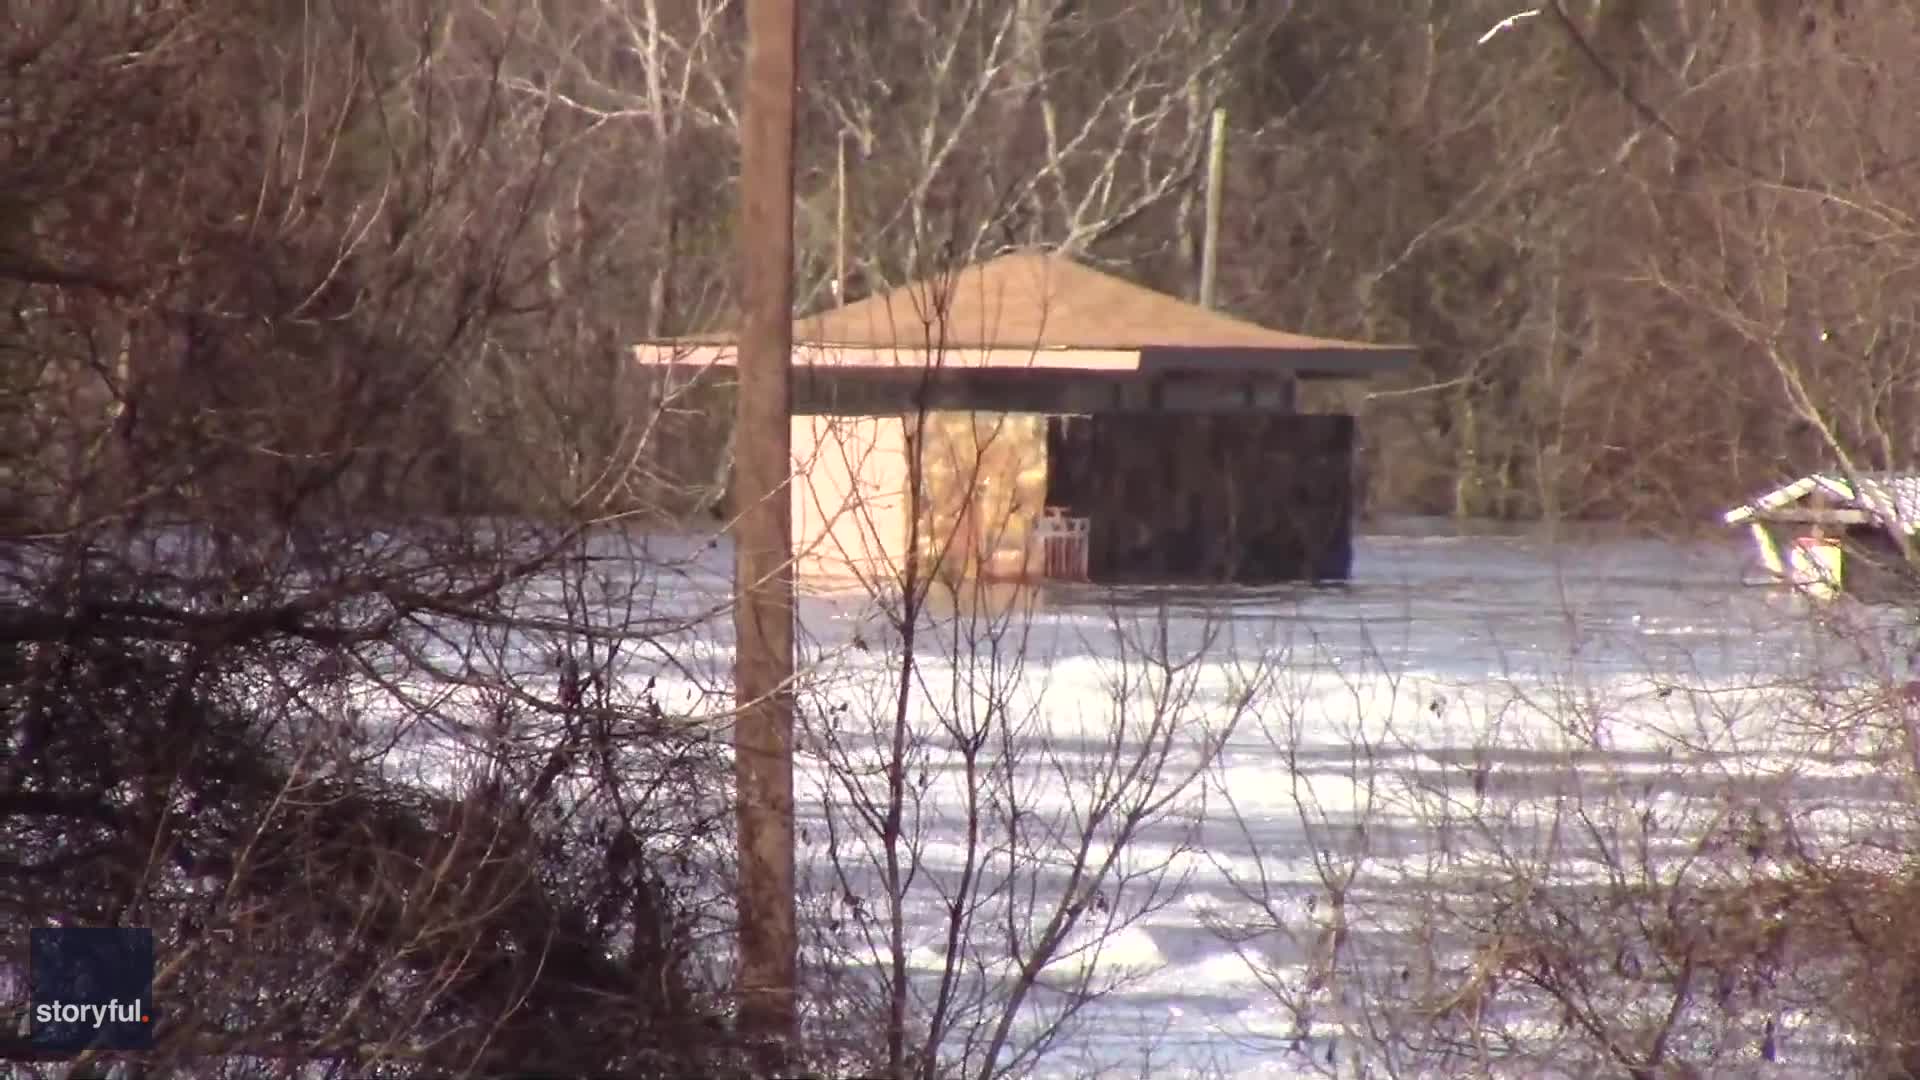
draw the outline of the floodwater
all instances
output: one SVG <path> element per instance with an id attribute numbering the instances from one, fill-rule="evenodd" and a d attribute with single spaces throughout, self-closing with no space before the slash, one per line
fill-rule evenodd
<path id="1" fill-rule="evenodd" d="M 920 1024 L 952 1002 L 943 1054 L 977 1066 L 982 1034 L 1018 999 L 1003 1061 L 1052 1020 L 1062 1026 L 1034 1071 L 1044 1075 L 1353 1075 L 1391 1063 L 1402 1076 L 1480 1071 L 1469 1060 L 1426 1058 L 1415 1032 L 1505 922 L 1552 896 L 1582 934 L 1581 918 L 1756 871 L 1700 857 L 1728 821 L 1764 817 L 1812 852 L 1903 851 L 1911 776 L 1875 690 L 1908 678 L 1915 630 L 1909 613 L 1746 586 L 1752 555 L 1736 535 L 1679 544 L 1596 532 L 1463 534 L 1431 522 L 1382 523 L 1357 540 L 1353 581 L 1341 586 L 1252 589 L 1042 589 L 923 618 L 905 696 L 900 692 L 903 642 L 871 597 L 809 594 L 800 601 L 799 863 L 810 925 L 841 927 L 809 961 L 850 972 L 883 970 L 888 888 L 878 841 L 897 722 L 908 757 L 897 904 Z M 668 714 L 723 731 L 731 712 L 730 549 L 714 537 L 606 535 L 582 559 L 584 591 L 526 582 L 529 603 L 569 603 L 625 637 L 625 683 L 649 687 Z M 1779 1006 L 1679 1024 L 1669 1045 L 1696 1060 L 1757 1074 L 1762 1029 L 1782 1075 L 1833 1074 L 1843 1037 Z M 1539 998 L 1516 990 L 1487 1006 L 1501 1074 L 1580 1075 L 1581 1049 L 1554 1029 Z M 439 657 L 450 671 L 488 663 L 513 669 L 530 691 L 553 678 L 553 638 L 526 631 L 475 649 L 450 640 Z M 1598 990 L 1623 1025 L 1665 1013 L 1659 982 L 1616 974 Z M 393 754 L 395 770 L 444 782 L 462 748 L 408 744 Z M 457 690 L 420 687 L 449 714 L 469 715 Z M 1622 945 L 1619 970 L 1654 967 Z"/>
<path id="2" fill-rule="evenodd" d="M 910 951 L 929 1008 L 943 972 L 979 965 L 970 989 L 1019 981 L 1002 962 L 946 963 L 953 891 L 972 883 L 982 933 L 1008 921 L 1043 924 L 1088 865 L 976 809 L 1019 794 L 1060 849 L 1071 849 L 1104 781 L 1149 756 L 1124 734 L 1167 712 L 1182 738 L 1220 738 L 1217 757 L 1175 752 L 1169 772 L 1198 768 L 1182 795 L 1132 833 L 1104 911 L 1062 948 L 1099 950 L 1101 970 L 1122 980 L 1087 1006 L 1043 1073 L 1134 1071 L 1151 1059 L 1156 1074 L 1347 1075 L 1382 1061 L 1366 1044 L 1389 1018 L 1419 1012 L 1426 997 L 1408 973 L 1424 958 L 1457 984 L 1490 917 L 1486 899 L 1525 881 L 1550 891 L 1665 884 L 1736 804 L 1763 805 L 1838 845 L 1881 836 L 1904 791 L 1877 745 L 1779 721 L 1806 700 L 1904 676 L 1906 647 L 1901 613 L 1844 602 L 1825 606 L 1748 584 L 1750 552 L 1734 537 L 1683 544 L 1606 535 L 1461 534 L 1416 521 L 1361 537 L 1349 585 L 1255 589 L 1048 589 L 985 616 L 936 613 L 922 637 L 919 772 L 933 779 L 911 811 L 923 873 L 906 897 Z M 864 715 L 856 685 L 899 645 L 856 603 L 818 599 L 803 604 L 823 709 Z M 1011 763 L 1003 780 L 971 779 L 950 735 L 953 719 L 1001 701 L 1001 683 L 1018 684 L 1002 706 L 1019 735 L 999 752 Z M 1537 1076 L 1557 1054 L 1541 1002 L 1522 994 L 1502 1005 L 1507 1070 Z M 802 761 L 803 788 L 824 799 L 886 744 L 887 725 L 840 724 L 838 770 L 819 757 Z M 1057 961 L 1028 1021 L 1090 989 L 1084 955 Z M 1679 1025 L 1671 1042 L 1744 1067 L 1756 1063 L 1736 1038 Z M 1775 1047 L 1776 1063 L 1830 1063 L 1834 1040 L 1804 1036 Z M 995 832 L 1022 857 L 1007 871 L 968 849 L 969 831 Z M 1159 654 L 1175 659 L 1165 699 L 1125 677 Z M 838 880 L 883 893 L 877 859 L 849 874 L 843 846 Z M 1655 990 L 1618 988 L 1623 1007 L 1658 1002 Z M 1630 834 L 1642 859 L 1622 871 L 1620 846 Z M 816 802 L 801 817 L 822 833 L 830 816 Z M 1019 671 L 989 659 L 1017 652 Z"/>
<path id="3" fill-rule="evenodd" d="M 886 970 L 887 855 L 879 841 L 895 734 L 907 751 L 897 899 L 917 1021 L 945 1020 L 943 1052 L 972 1067 L 1007 1002 L 1020 1001 L 1001 1060 L 1055 1020 L 1062 1027 L 1035 1070 L 1045 1075 L 1355 1075 L 1365 1068 L 1448 1075 L 1470 1062 L 1423 1058 L 1402 1027 L 1462 983 L 1506 905 L 1553 896 L 1590 915 L 1616 900 L 1692 886 L 1702 842 L 1737 814 L 1770 814 L 1817 848 L 1898 839 L 1906 781 L 1887 765 L 1888 725 L 1863 705 L 1875 686 L 1905 677 L 1911 635 L 1901 612 L 1748 587 L 1751 554 L 1735 535 L 1682 544 L 1599 533 L 1460 533 L 1430 522 L 1379 525 L 1357 541 L 1353 581 L 1342 586 L 1251 589 L 1041 589 L 926 613 L 916 637 L 908 693 L 900 695 L 903 642 L 873 598 L 806 594 L 799 604 L 801 671 L 796 779 L 804 905 L 843 952 L 812 959 L 845 972 Z M 669 713 L 724 726 L 731 709 L 730 552 L 723 540 L 603 537 L 605 565 L 648 566 L 620 584 L 637 648 L 626 677 L 648 681 Z M 1503 1074 L 1577 1075 L 1581 1058 L 1537 996 L 1517 991 L 1487 1006 Z M 1715 1065 L 1754 1067 L 1760 1029 L 1793 1033 L 1812 1021 L 1772 1010 L 1678 1025 L 1669 1045 Z M 1770 1037 L 1780 1067 L 1831 1071 L 1837 1035 Z M 1617 979 L 1605 988 L 1623 1018 L 1664 1015 L 1657 983 Z"/>

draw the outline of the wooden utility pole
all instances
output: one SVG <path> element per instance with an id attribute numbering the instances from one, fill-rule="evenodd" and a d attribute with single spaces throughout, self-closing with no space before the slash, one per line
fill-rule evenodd
<path id="1" fill-rule="evenodd" d="M 798 26 L 794 0 L 748 0 L 740 203 L 740 282 L 743 316 L 739 342 L 735 466 L 738 518 L 735 534 L 735 672 L 737 715 L 734 741 L 737 794 L 739 963 L 742 1032 L 763 1049 L 775 1070 L 795 1033 L 797 964 L 793 778 L 793 696 L 794 601 L 790 520 L 790 368 L 793 295 L 793 150 Z"/>
<path id="2" fill-rule="evenodd" d="M 1223 196 L 1226 125 L 1226 109 L 1217 107 L 1213 112 L 1208 147 L 1208 163 L 1205 214 L 1205 228 L 1198 302 L 1202 307 L 1213 308 Z"/>

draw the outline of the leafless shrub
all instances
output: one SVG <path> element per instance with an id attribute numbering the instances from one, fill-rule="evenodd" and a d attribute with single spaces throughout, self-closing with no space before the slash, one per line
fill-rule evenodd
<path id="1" fill-rule="evenodd" d="M 855 1059 L 878 1075 L 1002 1077 L 1062 1066 L 1088 1043 L 1090 1011 L 1164 963 L 1140 924 L 1178 899 L 1196 861 L 1203 777 L 1269 672 L 1256 656 L 1248 659 L 1225 697 L 1206 677 L 1222 646 L 1210 625 L 1191 640 L 1164 606 L 1113 607 L 1091 623 L 1045 611 L 1040 586 L 993 581 L 1021 545 L 1031 498 L 1003 495 L 1031 432 L 1018 416 L 920 411 L 906 416 L 905 550 L 865 570 L 864 589 L 839 600 L 859 628 L 822 655 L 811 671 L 800 739 L 814 811 L 802 834 L 809 887 L 824 923 L 814 947 L 825 1008 L 886 1032 L 885 1045 Z M 866 536 L 886 534 L 873 501 L 821 507 L 821 513 L 857 518 Z M 865 441 L 828 435 L 820 454 L 846 453 L 857 476 Z M 936 324 L 930 348 L 914 357 L 933 375 L 946 359 Z M 923 302 L 936 321 L 947 306 L 938 275 Z M 1116 1062 L 1093 1052 L 1088 1071 L 1133 1067 L 1133 1053 Z"/>
<path id="2" fill-rule="evenodd" d="M 1246 835 L 1290 817 L 1304 830 L 1304 848 L 1229 870 L 1243 899 L 1214 918 L 1293 1026 L 1268 1037 L 1303 1067 L 1335 1075 L 1701 1076 L 1768 1068 L 1905 1076 L 1912 1038 L 1894 1017 L 1910 1006 L 1902 914 L 1911 894 L 1911 764 L 1905 702 L 1889 681 L 1909 633 L 1889 612 L 1853 607 L 1840 619 L 1805 620 L 1792 606 L 1774 605 L 1775 624 L 1731 629 L 1774 645 L 1751 675 L 1708 674 L 1669 653 L 1595 667 L 1578 657 L 1548 656 L 1541 670 L 1516 665 L 1507 676 L 1452 684 L 1402 676 L 1383 651 L 1332 665 L 1317 642 L 1296 644 L 1294 665 L 1316 669 L 1252 705 L 1248 719 L 1294 779 L 1284 807 L 1228 781 L 1221 794 Z"/>
<path id="3" fill-rule="evenodd" d="M 0 252 L 5 382 L 0 584 L 0 922 L 13 938 L 44 924 L 153 926 L 159 947 L 159 1049 L 141 1059 L 148 1075 L 683 1074 L 733 1068 L 726 992 L 724 748 L 632 677 L 638 653 L 655 669 L 681 629 L 725 598 L 674 595 L 666 563 L 630 541 L 626 526 L 671 508 L 647 449 L 671 400 L 573 425 L 568 417 L 625 400 L 618 351 L 586 326 L 565 282 L 596 270 L 592 223 L 552 213 L 580 147 L 544 108 L 512 98 L 502 75 L 522 59 L 514 33 L 475 5 L 425 3 L 386 8 L 79 4 L 16 13 L 0 75 L 8 140 L 0 148 L 10 228 Z"/>

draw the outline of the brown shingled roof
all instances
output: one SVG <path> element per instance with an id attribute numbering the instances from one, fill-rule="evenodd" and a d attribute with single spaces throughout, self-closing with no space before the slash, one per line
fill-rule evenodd
<path id="1" fill-rule="evenodd" d="M 948 348 L 1085 349 L 1197 348 L 1201 349 L 1364 350 L 1393 348 L 1317 338 L 1274 330 L 1192 304 L 1093 269 L 1060 255 L 1014 252 L 960 270 L 942 280 L 916 283 L 797 320 L 793 336 L 796 343 L 883 348 L 923 348 L 936 341 Z M 935 299 L 948 297 L 945 321 L 937 318 Z"/>

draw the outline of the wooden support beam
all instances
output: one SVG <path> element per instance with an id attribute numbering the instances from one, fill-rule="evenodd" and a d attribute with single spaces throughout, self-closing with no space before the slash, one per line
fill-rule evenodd
<path id="1" fill-rule="evenodd" d="M 1130 412 L 1200 414 L 1237 413 L 1272 415 L 1294 412 L 1294 383 L 1290 378 L 1250 379 L 1234 375 L 1179 377 L 994 369 L 956 370 L 901 369 L 896 371 L 804 371 L 795 373 L 793 411 L 799 415 L 876 416 L 909 414 L 924 409 L 1055 415 Z"/>

